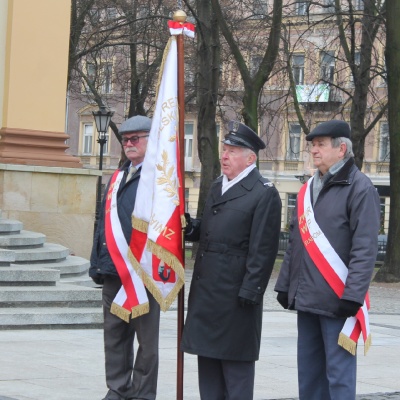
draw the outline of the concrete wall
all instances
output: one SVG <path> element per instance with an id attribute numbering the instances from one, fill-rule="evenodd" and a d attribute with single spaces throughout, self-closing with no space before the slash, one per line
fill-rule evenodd
<path id="1" fill-rule="evenodd" d="M 29 166 L 5 164 L 0 164 L 0 208 L 2 212 L 2 218 L 20 220 L 24 225 L 24 229 L 42 233 L 47 236 L 47 242 L 58 243 L 70 248 L 74 254 L 89 259 L 92 244 L 96 198 L 96 184 L 99 171 L 73 168 L 51 168 L 39 166 Z"/>

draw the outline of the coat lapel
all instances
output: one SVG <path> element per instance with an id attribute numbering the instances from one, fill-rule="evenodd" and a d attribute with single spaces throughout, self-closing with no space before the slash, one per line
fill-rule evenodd
<path id="1" fill-rule="evenodd" d="M 213 200 L 213 206 L 230 201 L 234 199 L 242 196 L 246 194 L 250 191 L 261 176 L 258 170 L 256 168 L 251 171 L 249 175 L 243 179 L 233 186 L 221 196 L 222 182 L 222 178 L 218 179 L 214 184 L 211 191 Z"/>

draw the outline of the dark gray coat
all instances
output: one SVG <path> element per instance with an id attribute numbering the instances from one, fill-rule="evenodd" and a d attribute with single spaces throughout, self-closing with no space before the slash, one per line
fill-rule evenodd
<path id="1" fill-rule="evenodd" d="M 105 236 L 105 197 L 108 191 L 109 184 L 107 185 L 101 207 L 98 224 L 95 234 L 90 261 L 89 277 L 94 277 L 102 275 L 118 275 L 117 271 L 109 253 L 106 243 Z M 122 229 L 128 244 L 130 242 L 132 231 L 132 214 L 135 203 L 136 195 L 140 177 L 141 168 L 137 171 L 129 181 L 125 184 L 127 173 L 131 163 L 129 160 L 119 169 L 124 171 L 124 176 L 118 191 L 117 196 L 118 215 L 120 220 Z"/>
<path id="2" fill-rule="evenodd" d="M 184 329 L 181 348 L 186 352 L 212 358 L 231 360 L 250 361 L 257 360 L 259 355 L 262 321 L 262 301 L 274 264 L 278 248 L 281 214 L 281 201 L 277 190 L 269 181 L 261 176 L 256 168 L 251 173 L 221 196 L 222 178 L 217 179 L 212 185 L 205 207 L 200 227 L 200 241 L 189 294 L 188 311 Z M 238 296 L 256 302 L 257 305 L 239 306 Z"/>
<path id="3" fill-rule="evenodd" d="M 348 300 L 362 304 L 369 286 L 375 263 L 377 252 L 377 239 L 380 222 L 380 205 L 378 193 L 368 177 L 361 173 L 355 165 L 351 158 L 339 171 L 322 189 L 314 206 L 314 214 L 318 224 L 332 246 L 348 268 L 348 276 L 342 298 Z M 291 224 L 289 244 L 274 291 L 287 292 L 289 299 L 289 308 L 312 313 L 334 317 L 339 305 L 339 299 L 322 276 L 307 253 L 301 239 L 298 226 L 297 211 L 296 206 Z"/>

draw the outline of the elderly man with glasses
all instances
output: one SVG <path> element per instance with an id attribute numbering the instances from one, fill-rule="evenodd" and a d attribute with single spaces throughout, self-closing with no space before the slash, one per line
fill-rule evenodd
<path id="1" fill-rule="evenodd" d="M 112 232 L 106 228 L 106 222 L 109 214 L 106 209 L 106 198 L 115 196 L 119 221 L 109 221 L 120 226 L 126 240 L 125 246 L 130 243 L 132 228 L 131 218 L 133 210 L 140 177 L 141 168 L 147 148 L 147 143 L 152 119 L 142 116 L 134 116 L 123 123 L 120 128 L 121 142 L 127 161 L 114 174 L 105 192 L 98 225 L 93 245 L 89 275 L 95 283 L 103 285 L 104 342 L 106 383 L 109 390 L 103 400 L 118 400 L 139 399 L 152 400 L 156 398 L 158 372 L 158 353 L 160 309 L 158 304 L 147 290 L 147 294 L 149 301 L 149 313 L 130 319 L 128 323 L 110 312 L 113 301 L 121 287 L 121 280 L 117 270 L 121 260 L 114 256 L 111 242 L 119 239 L 113 237 Z M 139 345 L 135 362 L 133 344 L 136 333 Z"/>

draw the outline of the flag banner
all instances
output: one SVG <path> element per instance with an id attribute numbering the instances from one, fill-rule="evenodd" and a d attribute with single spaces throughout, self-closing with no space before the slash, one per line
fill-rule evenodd
<path id="1" fill-rule="evenodd" d="M 166 311 L 175 299 L 184 282 L 182 223 L 184 225 L 184 200 L 182 178 L 180 168 L 178 110 L 177 41 L 172 35 L 165 49 L 157 87 L 157 98 L 145 158 L 142 166 L 141 175 L 132 217 L 132 223 L 133 229 L 129 252 L 129 257 L 133 266 L 148 289 L 160 305 L 161 310 Z"/>
<path id="2" fill-rule="evenodd" d="M 117 208 L 117 195 L 120 184 L 124 175 L 124 171 L 118 170 L 112 176 L 106 197 L 105 206 L 105 233 L 108 250 L 119 275 L 121 279 L 122 285 L 111 306 L 110 312 L 119 317 L 127 322 L 132 318 L 148 313 L 149 307 L 147 294 L 143 283 L 134 269 L 128 257 L 128 244 L 124 235 L 119 218 Z"/>
<path id="3" fill-rule="evenodd" d="M 310 194 L 310 189 L 313 178 L 312 176 L 301 188 L 298 195 L 298 217 L 300 233 L 306 250 L 316 266 L 329 285 L 338 297 L 341 298 L 345 289 L 345 284 L 348 273 L 348 269 L 334 249 L 321 229 L 315 219 Z M 362 332 L 364 344 L 364 354 L 368 353 L 371 343 L 371 336 L 370 332 L 368 311 L 370 307 L 369 297 L 368 292 L 362 306 L 354 317 L 347 318 L 338 339 L 338 344 L 353 355 L 356 355 L 357 343 Z"/>
<path id="4" fill-rule="evenodd" d="M 188 22 L 181 22 L 169 20 L 168 22 L 168 26 L 170 30 L 170 34 L 173 35 L 178 35 L 183 34 L 189 37 L 194 38 L 195 34 L 195 26 L 192 24 Z"/>

